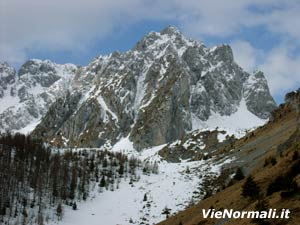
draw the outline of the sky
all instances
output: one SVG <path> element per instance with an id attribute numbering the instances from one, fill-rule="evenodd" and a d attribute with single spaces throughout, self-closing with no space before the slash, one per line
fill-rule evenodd
<path id="1" fill-rule="evenodd" d="M 294 0 L 192 0 L 92 0 L 28 0 L 24 1 L 16 0 L 0 0 L 0 61 L 5 61 L 18 68 L 27 60 L 31 58 L 49 59 L 59 63 L 73 63 L 86 66 L 94 57 L 110 53 L 114 51 L 125 51 L 131 49 L 143 36 L 151 31 L 159 31 L 169 25 L 177 26 L 185 36 L 202 42 L 209 47 L 225 43 L 232 47 L 235 61 L 248 72 L 259 70 L 263 71 L 268 81 L 271 93 L 279 104 L 283 99 L 286 92 L 300 88 L 300 0 Z"/>

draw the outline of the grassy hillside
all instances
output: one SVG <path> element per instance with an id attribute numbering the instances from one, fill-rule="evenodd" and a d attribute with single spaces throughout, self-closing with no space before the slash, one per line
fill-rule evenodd
<path id="1" fill-rule="evenodd" d="M 236 225 L 247 224 L 300 224 L 300 161 L 299 157 L 300 153 L 300 132 L 297 126 L 298 119 L 299 93 L 295 93 L 296 97 L 292 95 L 292 100 L 288 99 L 286 103 L 273 112 L 271 121 L 264 126 L 259 128 L 238 140 L 230 147 L 226 147 L 218 150 L 215 154 L 221 156 L 225 154 L 232 154 L 237 159 L 229 166 L 232 168 L 241 167 L 246 177 L 239 181 L 233 179 L 224 183 L 220 191 L 214 195 L 201 201 L 195 205 L 158 224 L 161 225 L 190 225 L 213 224 L 217 225 L 228 224 Z M 250 211 L 260 208 L 256 205 L 263 201 L 267 208 L 278 209 L 290 209 L 290 219 L 272 219 L 264 221 L 254 221 L 251 219 L 203 219 L 202 210 L 212 208 L 218 210 L 227 209 L 231 209 L 243 211 Z M 241 195 L 245 180 L 251 175 L 260 188 L 260 196 L 254 199 L 246 198 Z"/>

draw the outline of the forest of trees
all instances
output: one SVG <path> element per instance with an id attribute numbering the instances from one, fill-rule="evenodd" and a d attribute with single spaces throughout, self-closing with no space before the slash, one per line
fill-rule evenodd
<path id="1" fill-rule="evenodd" d="M 85 201 L 89 196 L 92 189 L 96 187 L 100 193 L 106 190 L 113 191 L 119 188 L 122 179 L 128 179 L 129 184 L 133 185 L 133 183 L 138 181 L 140 171 L 147 174 L 154 173 L 158 173 L 158 167 L 156 163 L 152 164 L 142 162 L 133 157 L 128 158 L 126 155 L 114 152 L 85 149 L 76 150 L 68 149 L 58 150 L 44 144 L 38 140 L 34 140 L 27 136 L 20 134 L 2 134 L 0 137 L 0 224 L 37 224 L 41 225 L 50 219 L 61 219 L 63 215 L 63 207 L 69 207 L 76 210 L 78 201 Z"/>

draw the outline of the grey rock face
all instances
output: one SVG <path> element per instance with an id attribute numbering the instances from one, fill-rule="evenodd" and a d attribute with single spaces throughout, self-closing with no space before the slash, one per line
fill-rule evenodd
<path id="1" fill-rule="evenodd" d="M 177 66 L 176 62 L 172 62 L 169 70 L 166 75 L 168 80 L 156 93 L 155 98 L 139 112 L 138 116 L 131 132 L 131 137 L 135 144 L 140 148 L 156 145 L 174 140 L 174 137 L 180 137 L 184 135 L 186 131 L 191 129 L 192 127 L 190 122 L 191 118 L 189 110 L 189 100 L 190 96 L 189 85 L 189 81 L 187 76 L 182 74 L 185 73 Z"/>
<path id="2" fill-rule="evenodd" d="M 80 93 L 76 93 L 76 92 L 71 95 L 69 91 L 61 98 L 59 98 L 52 104 L 48 110 L 47 115 L 42 119 L 48 122 L 46 123 L 41 123 L 36 127 L 41 131 L 40 135 L 42 136 L 49 135 L 53 136 L 55 135 L 59 135 L 59 129 L 74 112 L 76 111 L 78 102 L 79 102 L 81 95 Z"/>
<path id="3" fill-rule="evenodd" d="M 243 91 L 246 102 L 246 103 L 248 110 L 257 116 L 261 118 L 266 119 L 270 116 L 270 112 L 274 110 L 276 104 L 274 100 L 271 96 L 269 90 L 268 85 L 263 73 L 259 71 L 250 76 L 244 84 L 244 88 Z"/>

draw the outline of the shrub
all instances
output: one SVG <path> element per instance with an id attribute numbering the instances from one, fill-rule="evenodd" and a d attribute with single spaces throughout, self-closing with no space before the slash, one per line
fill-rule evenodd
<path id="1" fill-rule="evenodd" d="M 294 161 L 299 159 L 299 156 L 298 151 L 294 151 L 292 159 Z"/>
<path id="2" fill-rule="evenodd" d="M 275 157 L 273 156 L 266 158 L 263 166 L 264 167 L 268 166 L 270 163 L 272 166 L 276 165 L 277 161 Z"/>
<path id="3" fill-rule="evenodd" d="M 250 197 L 250 199 L 257 199 L 260 193 L 260 189 L 256 182 L 253 180 L 252 176 L 249 176 L 246 180 L 243 186 L 242 187 L 242 196 L 245 197 Z"/>
<path id="4" fill-rule="evenodd" d="M 292 191 L 282 191 L 280 194 L 281 198 L 284 198 L 282 199 L 292 197 L 295 193 Z"/>
<path id="5" fill-rule="evenodd" d="M 255 205 L 255 210 L 258 211 L 267 211 L 269 209 L 269 205 L 268 201 L 260 196 L 260 198 L 256 204 Z M 256 218 L 252 220 L 252 222 L 257 224 L 260 225 L 268 225 L 271 223 L 267 220 L 269 219 L 263 218 Z"/>
<path id="6" fill-rule="evenodd" d="M 278 176 L 274 181 L 270 183 L 267 189 L 267 196 L 268 196 L 274 193 L 279 191 L 288 189 L 291 182 L 290 178 L 289 178 L 285 176 Z"/>
<path id="7" fill-rule="evenodd" d="M 299 174 L 300 174 L 300 160 L 297 160 L 291 167 L 287 173 L 286 176 L 290 178 L 291 179 L 292 179 Z"/>

